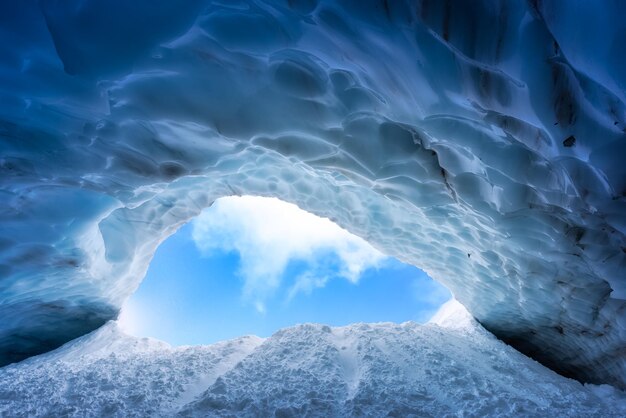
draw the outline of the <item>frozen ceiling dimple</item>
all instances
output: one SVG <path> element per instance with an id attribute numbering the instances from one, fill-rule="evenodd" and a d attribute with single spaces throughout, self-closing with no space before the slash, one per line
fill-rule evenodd
<path id="1" fill-rule="evenodd" d="M 164 2 L 85 1 L 78 3 L 33 0 L 0 4 L 0 97 L 0 208 L 0 363 L 6 364 L 49 349 L 96 328 L 116 315 L 121 304 L 137 287 L 158 244 L 220 196 L 248 194 L 276 197 L 333 220 L 386 253 L 421 267 L 450 290 L 488 330 L 559 372 L 587 381 L 626 385 L 626 164 L 626 64 L 622 50 L 626 40 L 626 4 L 614 2 L 601 8 L 590 0 L 571 7 L 567 2 L 441 1 L 289 1 L 193 2 L 174 9 Z"/>

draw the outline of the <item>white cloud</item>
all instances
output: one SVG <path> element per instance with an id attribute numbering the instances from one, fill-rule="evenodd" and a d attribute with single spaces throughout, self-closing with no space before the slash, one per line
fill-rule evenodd
<path id="1" fill-rule="evenodd" d="M 194 220 L 192 235 L 197 247 L 206 254 L 216 251 L 238 251 L 241 261 L 239 272 L 244 281 L 243 297 L 254 304 L 261 313 L 265 310 L 264 301 L 280 286 L 283 273 L 291 260 L 303 261 L 309 264 L 309 271 L 297 277 L 288 294 L 289 299 L 299 292 L 309 293 L 316 288 L 323 287 L 329 279 L 328 268 L 319 264 L 320 255 L 329 251 L 335 253 L 339 261 L 336 275 L 356 283 L 363 272 L 369 268 L 378 266 L 386 257 L 362 239 L 347 232 L 326 218 L 321 218 L 300 209 L 296 206 L 273 198 L 245 196 L 221 198 Z"/>
<path id="2" fill-rule="evenodd" d="M 294 284 L 290 288 L 288 292 L 287 300 L 291 300 L 295 295 L 301 292 L 306 294 L 310 294 L 314 289 L 324 287 L 331 278 L 327 275 L 323 274 L 313 271 L 307 271 L 297 277 Z"/>

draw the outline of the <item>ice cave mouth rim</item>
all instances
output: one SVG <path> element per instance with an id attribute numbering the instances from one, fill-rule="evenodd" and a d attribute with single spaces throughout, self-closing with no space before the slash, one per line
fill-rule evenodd
<path id="1" fill-rule="evenodd" d="M 113 320 L 124 333 L 137 337 L 143 337 L 156 339 L 175 347 L 208 345 L 248 335 L 261 338 L 267 338 L 283 329 L 308 324 L 316 324 L 333 327 L 343 327 L 361 323 L 392 323 L 396 325 L 411 322 L 426 325 L 446 303 L 456 300 L 451 290 L 443 283 L 435 279 L 427 272 L 413 263 L 398 258 L 376 247 L 368 240 L 351 232 L 336 222 L 332 216 L 321 216 L 301 207 L 298 203 L 289 201 L 277 196 L 258 193 L 247 193 L 243 194 L 230 194 L 217 197 L 193 216 L 183 222 L 177 224 L 174 230 L 160 241 L 152 253 L 152 257 L 147 265 L 145 273 L 133 291 L 129 294 L 121 305 L 115 317 L 103 323 L 98 330 Z M 447 293 L 445 300 L 441 300 L 432 305 L 427 316 L 421 315 L 420 319 L 415 318 L 363 320 L 359 319 L 333 324 L 316 320 L 289 323 L 272 329 L 272 331 L 263 336 L 258 333 L 245 333 L 218 339 L 210 342 L 176 344 L 164 338 L 150 335 L 140 335 L 133 331 L 131 326 L 124 325 L 124 321 L 129 321 L 128 306 L 129 302 L 140 290 L 145 283 L 151 269 L 159 251 L 166 242 L 178 234 L 184 226 L 192 226 L 204 213 L 214 208 L 222 202 L 243 200 L 248 198 L 264 202 L 276 201 L 279 206 L 286 206 L 293 207 L 307 217 L 315 218 L 320 221 L 325 222 L 353 239 L 359 240 L 380 255 L 382 261 L 365 267 L 363 271 L 359 272 L 355 281 L 349 280 L 353 285 L 357 285 L 359 281 L 366 272 L 375 270 L 378 274 L 379 270 L 397 268 L 389 263 L 398 263 L 404 267 L 414 268 L 419 272 L 423 273 L 426 279 L 433 282 Z M 313 250 L 313 257 L 327 256 L 329 253 L 332 257 L 340 258 L 337 249 L 329 246 Z M 295 262 L 310 263 L 310 260 L 294 258 L 288 261 L 288 266 Z M 219 250 L 224 254 L 236 253 L 240 258 L 241 256 L 237 249 Z M 379 282 L 387 282 L 391 278 L 385 277 L 369 278 Z M 337 271 L 335 279 L 346 279 Z M 201 259 L 201 251 L 195 243 Z M 419 308 L 419 303 L 415 301 L 415 308 Z M 279 274 L 284 276 L 287 272 L 283 271 Z M 279 214 L 275 213 L 275 218 L 279 219 Z M 210 324 L 212 318 L 206 318 Z M 295 234 L 296 239 L 302 235 Z M 186 237 L 192 241 L 193 237 Z"/>

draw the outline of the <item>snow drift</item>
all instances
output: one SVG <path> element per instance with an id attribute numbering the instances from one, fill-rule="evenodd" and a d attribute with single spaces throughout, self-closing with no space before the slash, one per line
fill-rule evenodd
<path id="1" fill-rule="evenodd" d="M 480 327 L 458 303 L 450 302 L 436 324 L 358 324 L 337 328 L 313 324 L 301 325 L 281 330 L 265 340 L 255 337 L 244 337 L 208 346 L 173 348 L 163 342 L 124 335 L 114 322 L 53 352 L 4 368 L 0 376 L 0 414 L 7 413 L 12 416 L 121 416 L 269 416 L 283 417 L 316 416 L 420 416 L 501 416 L 505 415 L 542 416 L 619 417 L 626 413 L 626 396 L 608 386 L 586 386 L 558 375 L 504 344 Z"/>
<path id="2" fill-rule="evenodd" d="M 122 303 L 138 286 L 159 243 L 220 196 L 245 194 L 274 196 L 331 219 L 385 253 L 418 266 L 451 289 L 457 299 L 489 330 L 557 371 L 584 381 L 626 386 L 626 238 L 626 118 L 625 3 L 586 1 L 408 1 L 257 0 L 225 2 L 197 0 L 180 5 L 165 1 L 88 0 L 77 2 L 27 0 L 0 4 L 0 309 L 0 361 L 3 365 L 48 350 L 96 328 L 115 317 Z"/>

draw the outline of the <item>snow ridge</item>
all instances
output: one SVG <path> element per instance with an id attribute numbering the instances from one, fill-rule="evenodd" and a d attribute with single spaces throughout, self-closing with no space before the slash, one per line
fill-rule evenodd
<path id="1" fill-rule="evenodd" d="M 156 340 L 132 337 L 122 333 L 114 322 L 55 351 L 0 369 L 0 416 L 29 416 L 124 417 L 133 416 L 240 417 L 361 416 L 436 417 L 521 415 L 525 416 L 618 417 L 626 413 L 626 394 L 608 386 L 584 385 L 560 376 L 504 344 L 480 327 L 459 304 L 452 303 L 444 308 L 445 316 L 467 321 L 393 324 L 354 324 L 345 327 L 305 324 L 281 330 L 266 339 L 248 336 L 208 346 L 174 348 Z"/>

